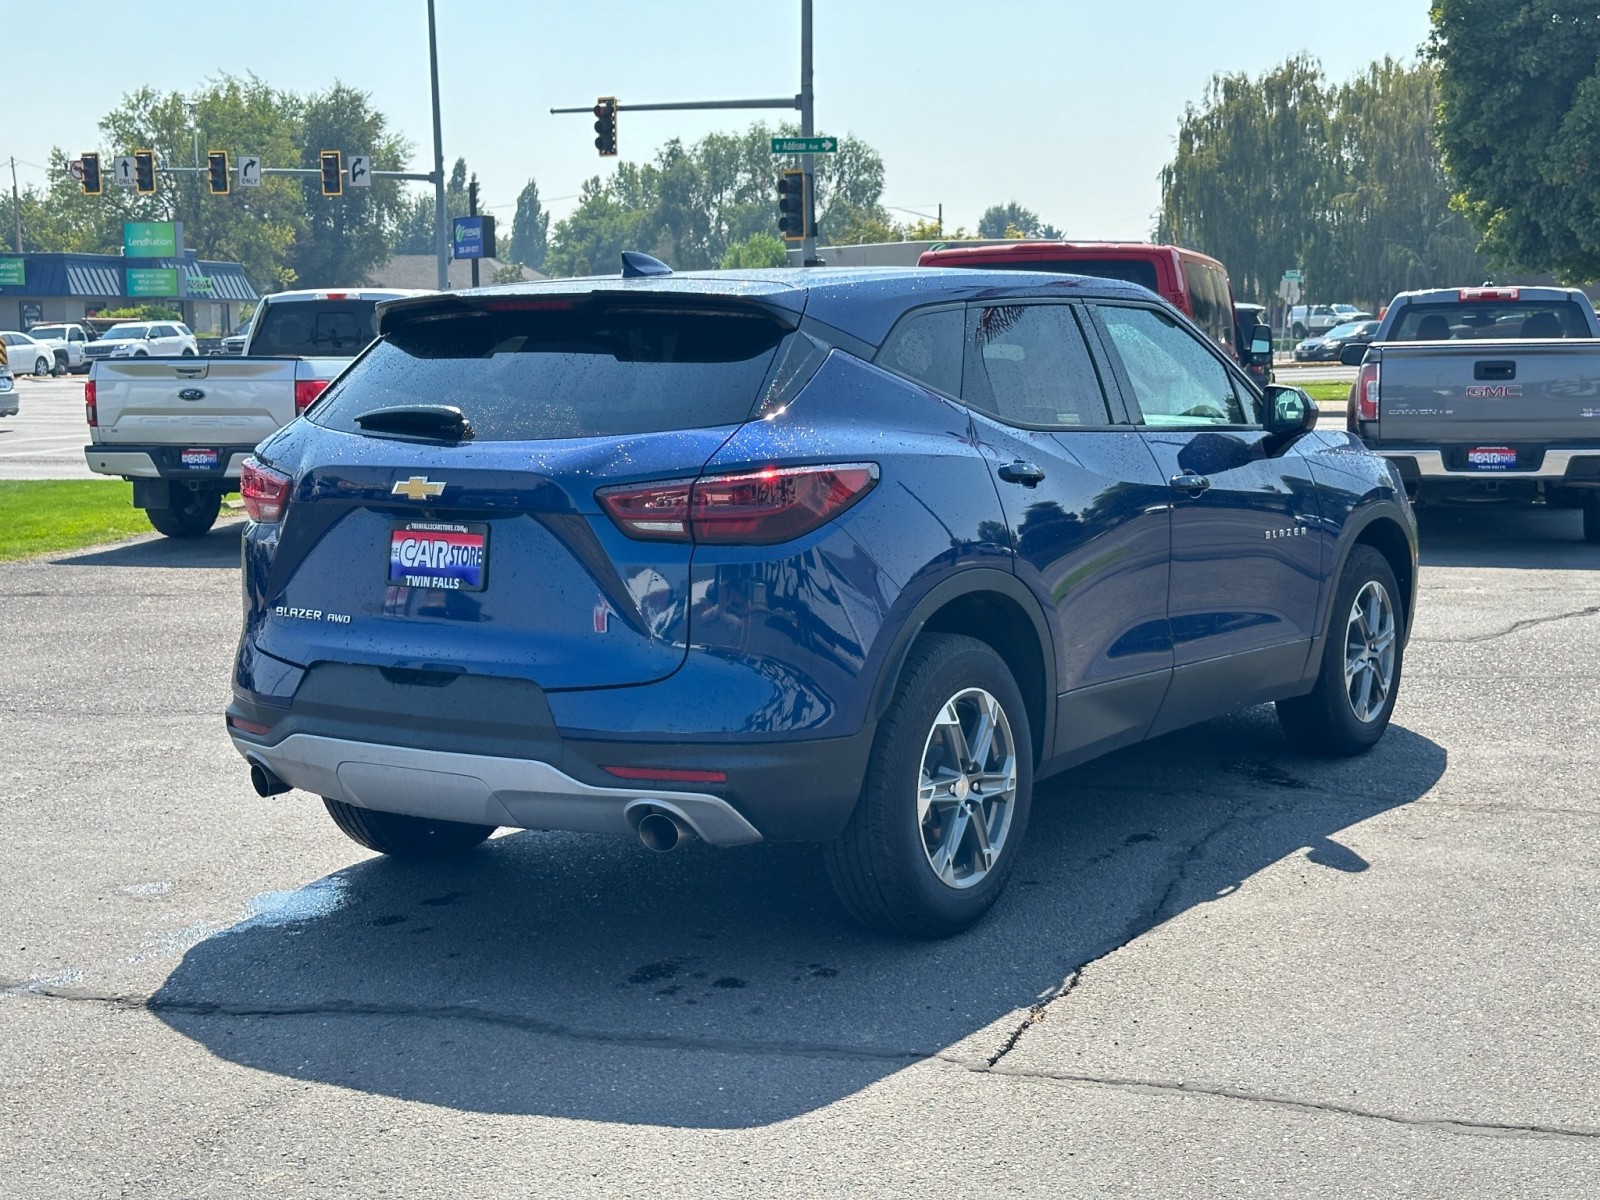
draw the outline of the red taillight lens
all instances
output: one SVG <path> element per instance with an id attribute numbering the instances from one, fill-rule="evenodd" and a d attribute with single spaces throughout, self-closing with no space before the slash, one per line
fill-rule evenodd
<path id="1" fill-rule="evenodd" d="M 634 780 L 684 782 L 719 783 L 727 782 L 726 772 L 711 770 L 651 767 L 605 766 L 604 771 L 619 778 Z"/>
<path id="2" fill-rule="evenodd" d="M 96 382 L 91 379 L 84 384 L 84 397 L 87 425 L 92 428 L 98 428 L 96 393 Z"/>
<path id="3" fill-rule="evenodd" d="M 296 416 L 301 415 L 311 404 L 315 402 L 328 385 L 329 380 L 297 380 L 295 384 L 294 402 Z"/>
<path id="4" fill-rule="evenodd" d="M 621 529 L 634 538 L 720 544 L 776 544 L 804 535 L 843 513 L 874 486 L 880 474 L 875 463 L 853 463 L 782 468 L 770 467 L 754 472 L 708 476 L 693 482 L 681 481 L 606 489 L 596 496 Z"/>
<path id="5" fill-rule="evenodd" d="M 1520 294 L 1520 289 L 1515 287 L 1496 288 L 1492 287 L 1458 289 L 1458 297 L 1461 302 L 1492 300 L 1505 300 L 1514 301 L 1518 299 Z"/>
<path id="6" fill-rule="evenodd" d="M 1356 410 L 1358 420 L 1364 422 L 1378 421 L 1380 414 L 1379 398 L 1380 380 L 1380 371 L 1378 362 L 1363 363 L 1356 385 Z"/>
<path id="7" fill-rule="evenodd" d="M 290 477 L 260 463 L 254 457 L 245 460 L 241 468 L 240 492 L 248 517 L 257 523 L 274 523 L 280 520 L 288 500 L 292 481 Z"/>

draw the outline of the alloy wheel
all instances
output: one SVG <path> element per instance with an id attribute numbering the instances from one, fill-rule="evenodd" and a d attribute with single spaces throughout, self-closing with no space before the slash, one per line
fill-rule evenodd
<path id="1" fill-rule="evenodd" d="M 1364 723 L 1374 721 L 1383 711 L 1394 681 L 1397 642 L 1394 610 L 1386 589 L 1377 581 L 1369 580 L 1358 593 L 1352 605 L 1347 622 L 1345 662 L 1346 693 L 1355 717 Z"/>
<path id="2" fill-rule="evenodd" d="M 929 864 L 940 881 L 952 888 L 965 889 L 980 883 L 997 864 L 1011 828 L 1017 790 L 1016 748 L 1009 719 L 999 701 L 983 688 L 966 688 L 950 698 L 941 708 L 926 739 L 918 788 L 918 818 L 923 848 Z"/>

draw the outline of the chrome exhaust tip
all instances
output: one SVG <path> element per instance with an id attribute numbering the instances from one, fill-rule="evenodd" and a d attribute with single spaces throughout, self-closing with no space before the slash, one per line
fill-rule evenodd
<path id="1" fill-rule="evenodd" d="M 638 822 L 636 830 L 641 841 L 648 849 L 658 853 L 669 853 L 693 837 L 692 831 L 682 827 L 677 821 L 663 812 L 656 811 L 645 814 Z"/>

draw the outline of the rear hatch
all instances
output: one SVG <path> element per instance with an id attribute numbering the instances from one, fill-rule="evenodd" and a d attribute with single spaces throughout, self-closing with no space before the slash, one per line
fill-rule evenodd
<path id="1" fill-rule="evenodd" d="M 260 442 L 293 417 L 295 364 L 284 360 L 231 358 L 226 361 L 197 358 L 188 360 L 120 360 L 97 363 L 95 370 L 98 441 L 131 444 L 159 444 L 188 439 L 204 439 L 221 444 L 246 445 Z"/>
<path id="2" fill-rule="evenodd" d="M 1527 461 L 1529 455 L 1545 444 L 1571 444 L 1600 439 L 1600 341 L 1544 341 L 1498 340 L 1471 343 L 1383 344 L 1381 355 L 1379 439 L 1385 443 L 1457 444 L 1465 457 L 1473 448 L 1501 451 L 1479 463 L 1447 460 L 1446 465 L 1462 471 L 1486 464 L 1497 469 L 1537 469 L 1538 461 Z M 1516 462 L 1508 461 L 1507 449 L 1516 453 Z"/>
<path id="3" fill-rule="evenodd" d="M 794 315 L 728 298 L 610 295 L 439 301 L 391 330 L 308 414 L 315 430 L 299 424 L 262 448 L 262 458 L 298 480 L 285 513 L 254 636 L 262 650 L 302 665 L 331 660 L 394 668 L 429 668 L 529 678 L 548 689 L 639 684 L 667 676 L 682 663 L 688 634 L 691 544 L 626 537 L 595 499 L 598 488 L 693 477 L 759 404 L 794 322 Z"/>

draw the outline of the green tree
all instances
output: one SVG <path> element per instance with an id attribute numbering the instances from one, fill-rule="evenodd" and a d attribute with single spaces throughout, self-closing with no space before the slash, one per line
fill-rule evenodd
<path id="1" fill-rule="evenodd" d="M 998 239 L 1011 237 L 1030 238 L 1039 236 L 1042 224 L 1038 214 L 1013 201 L 1003 205 L 996 205 L 986 209 L 980 217 L 977 227 L 977 237 L 987 239 Z"/>
<path id="2" fill-rule="evenodd" d="M 402 197 L 390 235 L 390 248 L 393 254 L 433 254 L 435 250 L 436 196 L 430 185 L 427 190 Z M 464 158 L 458 158 L 452 168 L 445 188 L 446 236 L 448 244 L 450 224 L 455 217 L 471 215 L 468 191 L 468 169 Z M 480 196 L 480 212 L 483 203 Z"/>
<path id="3" fill-rule="evenodd" d="M 306 221 L 288 252 L 288 263 L 302 287 L 327 287 L 362 283 L 373 269 L 388 259 L 393 230 L 402 215 L 404 202 L 395 180 L 376 180 L 368 187 L 345 187 L 342 196 L 323 197 L 318 177 L 300 177 Z M 386 119 L 372 107 L 369 94 L 336 82 L 332 87 L 305 100 L 299 136 L 301 165 L 315 166 L 322 148 L 345 147 L 346 158 L 357 151 L 371 154 L 376 171 L 401 170 L 411 149 L 403 138 L 386 133 Z"/>
<path id="4" fill-rule="evenodd" d="M 512 225 L 510 251 L 513 260 L 535 270 L 542 270 L 548 251 L 550 216 L 542 207 L 536 181 L 530 178 L 518 196 L 515 214 Z"/>
<path id="5" fill-rule="evenodd" d="M 1577 281 L 1600 278 L 1600 68 L 1600 24 L 1592 6 L 1575 5 L 1568 0 L 1435 0 L 1431 10 L 1433 29 L 1428 51 L 1439 70 L 1439 143 L 1456 190 L 1454 202 L 1481 236 L 1483 249 L 1498 264 L 1530 270 L 1550 270 Z"/>
<path id="6" fill-rule="evenodd" d="M 756 233 L 742 241 L 729 246 L 723 255 L 719 265 L 724 269 L 752 269 L 787 266 L 788 262 L 787 247 L 779 236 L 766 233 Z"/>

